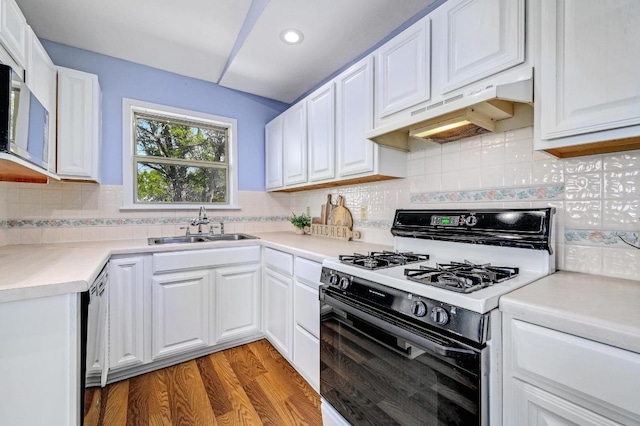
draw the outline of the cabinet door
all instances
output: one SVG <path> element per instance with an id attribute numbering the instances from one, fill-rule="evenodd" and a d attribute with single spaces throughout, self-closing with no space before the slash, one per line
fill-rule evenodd
<path id="1" fill-rule="evenodd" d="M 294 310 L 295 322 L 314 336 L 319 338 L 320 319 L 319 306 L 320 304 L 318 290 L 307 285 L 296 281 L 294 287 Z"/>
<path id="2" fill-rule="evenodd" d="M 209 270 L 200 270 L 162 275 L 155 275 L 152 280 L 152 356 L 154 360 L 204 347 L 208 344 L 209 322 L 209 288 L 211 283 Z"/>
<path id="3" fill-rule="evenodd" d="M 265 130 L 265 186 L 267 190 L 283 187 L 283 151 L 282 116 L 279 116 L 266 125 Z"/>
<path id="4" fill-rule="evenodd" d="M 320 373 L 320 348 L 319 339 L 297 324 L 295 325 L 294 350 L 293 362 L 296 368 L 311 385 L 317 391 L 319 391 Z"/>
<path id="5" fill-rule="evenodd" d="M 432 46 L 435 83 L 434 91 L 443 94 L 477 81 L 523 62 L 525 58 L 525 0 L 450 0 L 437 9 L 432 18 L 433 34 Z"/>
<path id="6" fill-rule="evenodd" d="M 96 75 L 66 68 L 58 67 L 58 175 L 66 179 L 90 180 L 99 182 L 100 119 L 100 89 Z"/>
<path id="7" fill-rule="evenodd" d="M 543 0 L 542 5 L 541 57 L 542 103 L 541 138 L 548 139 L 588 133 L 640 124 L 640 79 L 637 74 L 640 64 L 640 1 L 613 1 Z"/>
<path id="8" fill-rule="evenodd" d="M 14 0 L 0 0 L 0 40 L 10 54 L 21 67 L 25 68 L 27 64 L 27 24 L 24 16 Z"/>
<path id="9" fill-rule="evenodd" d="M 369 56 L 353 66 L 336 78 L 336 141 L 338 164 L 338 176 L 345 176 L 374 171 L 374 143 L 365 136 L 367 131 L 372 130 L 373 114 L 373 57 Z"/>
<path id="10" fill-rule="evenodd" d="M 77 293 L 0 303 L 0 425 L 61 425 L 70 426 L 81 425 L 79 416 L 82 393 L 80 387 L 79 367 L 80 363 L 80 295 Z"/>
<path id="11" fill-rule="evenodd" d="M 143 321 L 145 304 L 143 299 L 144 259 L 141 255 L 129 258 L 111 259 L 109 273 L 110 279 L 109 286 L 109 362 L 110 368 L 115 369 L 134 366 L 144 363 L 144 326 Z"/>
<path id="12" fill-rule="evenodd" d="M 214 271 L 215 281 L 210 325 L 214 332 L 211 338 L 211 343 L 217 344 L 240 338 L 259 334 L 261 329 L 260 284 L 260 264 L 250 264 L 237 266 L 218 268 Z"/>
<path id="13" fill-rule="evenodd" d="M 284 186 L 307 182 L 307 125 L 306 102 L 301 102 L 295 105 L 283 114 L 283 128 L 284 172 Z"/>
<path id="14" fill-rule="evenodd" d="M 28 60 L 25 81 L 32 93 L 40 102 L 45 108 L 48 113 L 48 159 L 48 169 L 54 173 L 56 169 L 56 81 L 57 71 L 55 66 L 33 31 L 28 26 Z"/>
<path id="15" fill-rule="evenodd" d="M 378 119 L 428 100 L 430 96 L 430 22 L 429 18 L 425 18 L 410 27 L 387 43 L 376 52 L 375 61 L 376 99 L 376 115 Z"/>
<path id="16" fill-rule="evenodd" d="M 612 426 L 620 424 L 599 415 L 593 412 L 517 379 L 513 379 L 513 396 L 514 406 L 507 407 L 507 415 L 504 420 L 504 425 L 549 426 L 573 426 L 577 425 L 590 426 Z"/>
<path id="17" fill-rule="evenodd" d="M 292 337 L 292 291 L 293 283 L 291 278 L 269 269 L 266 269 L 264 276 L 264 321 L 265 333 L 271 342 L 285 358 L 291 359 Z"/>
<path id="18" fill-rule="evenodd" d="M 309 181 L 316 181 L 335 178 L 335 96 L 334 83 L 330 82 L 309 96 L 306 101 L 308 112 L 308 127 Z"/>

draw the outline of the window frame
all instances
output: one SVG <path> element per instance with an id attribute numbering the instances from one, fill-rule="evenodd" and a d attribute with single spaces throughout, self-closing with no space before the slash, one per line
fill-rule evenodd
<path id="1" fill-rule="evenodd" d="M 120 210 L 191 210 L 196 209 L 203 205 L 209 210 L 222 210 L 239 209 L 238 200 L 237 126 L 237 120 L 233 118 L 218 116 L 206 113 L 131 99 L 123 98 L 122 111 L 122 132 L 123 148 L 122 153 L 123 193 L 123 202 Z M 228 185 L 228 204 L 210 203 L 136 203 L 135 196 L 136 191 L 134 187 L 137 183 L 137 157 L 135 151 L 136 114 L 151 115 L 206 125 L 226 128 L 228 133 L 227 143 L 228 169 L 227 173 Z"/>

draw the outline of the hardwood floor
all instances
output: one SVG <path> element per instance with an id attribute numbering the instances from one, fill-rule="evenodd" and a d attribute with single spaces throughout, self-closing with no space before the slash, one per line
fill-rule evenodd
<path id="1" fill-rule="evenodd" d="M 104 388 L 88 388 L 85 393 L 85 426 L 97 425 L 112 426 L 124 425 L 141 426 L 169 425 L 173 426 L 210 425 L 322 425 L 319 396 L 280 354 L 264 339 L 109 385 Z"/>

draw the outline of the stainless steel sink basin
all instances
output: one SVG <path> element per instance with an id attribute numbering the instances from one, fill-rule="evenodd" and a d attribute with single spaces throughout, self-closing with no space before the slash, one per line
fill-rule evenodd
<path id="1" fill-rule="evenodd" d="M 238 233 L 232 233 L 234 234 L 214 235 L 194 235 L 184 236 L 162 237 L 152 237 L 148 238 L 148 245 L 171 244 L 196 243 L 203 242 L 226 241 L 233 241 L 249 239 L 257 239 L 258 237 L 246 234 Z"/>

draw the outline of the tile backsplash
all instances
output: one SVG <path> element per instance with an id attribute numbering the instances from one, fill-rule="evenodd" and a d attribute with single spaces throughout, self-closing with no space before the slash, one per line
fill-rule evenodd
<path id="1" fill-rule="evenodd" d="M 159 236 L 170 236 L 184 234 L 185 230 L 181 228 L 198 215 L 197 210 L 121 211 L 122 186 L 59 182 L 54 182 L 46 185 L 22 183 L 0 183 L 0 200 L 5 199 L 1 205 L 4 210 L 0 210 L 2 225 L 0 236 L 5 244 L 26 244 L 144 238 Z M 269 194 L 258 191 L 239 191 L 240 210 L 207 211 L 211 222 L 225 222 L 225 232 L 255 232 L 267 230 L 288 230 L 292 229 L 287 219 L 290 214 L 288 194 Z"/>
<path id="2" fill-rule="evenodd" d="M 411 138 L 408 159 L 408 178 L 381 182 L 291 193 L 266 193 L 258 191 L 239 191 L 240 210 L 208 212 L 212 221 L 224 221 L 226 232 L 248 232 L 293 230 L 287 219 L 292 211 L 298 214 L 309 210 L 312 216 L 320 216 L 320 206 L 326 202 L 327 194 L 343 195 L 354 218 L 354 227 L 361 231 L 363 241 L 385 244 L 394 243 L 389 231 L 395 210 L 401 208 L 479 208 L 556 207 L 556 264 L 561 269 L 640 280 L 640 250 L 633 247 L 640 245 L 640 151 L 633 151 L 560 160 L 533 149 L 531 127 L 503 133 L 488 134 L 442 145 Z M 180 228 L 197 215 L 197 211 L 120 211 L 122 186 L 54 182 L 50 184 L 0 183 L 0 245 L 136 238 L 177 235 L 185 232 Z"/>
<path id="3" fill-rule="evenodd" d="M 302 213 L 308 207 L 317 217 L 328 192 L 343 195 L 354 217 L 355 227 L 360 230 L 365 241 L 392 244 L 393 240 L 389 232 L 395 208 L 480 208 L 556 207 L 556 263 L 560 269 L 640 280 L 640 251 L 621 240 L 637 247 L 640 243 L 640 151 L 581 157 L 561 160 L 533 149 L 532 127 L 503 133 L 489 134 L 441 145 L 417 139 L 410 140 L 407 179 L 303 192 L 291 193 L 291 210 Z"/>

